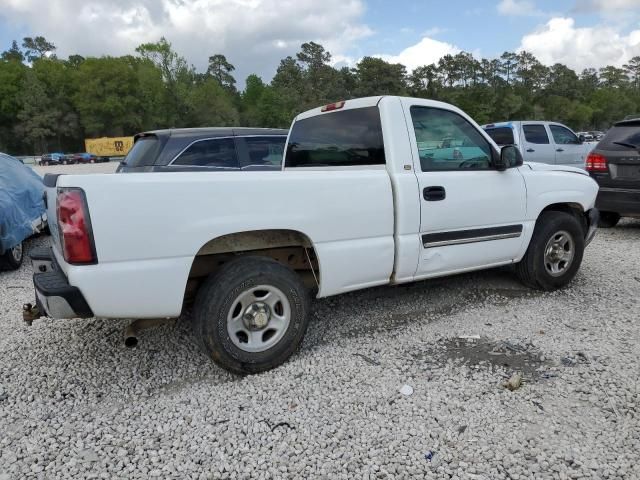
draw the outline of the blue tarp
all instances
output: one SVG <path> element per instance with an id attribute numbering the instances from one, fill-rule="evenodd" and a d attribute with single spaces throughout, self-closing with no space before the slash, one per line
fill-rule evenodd
<path id="1" fill-rule="evenodd" d="M 44 216 L 45 210 L 43 195 L 45 188 L 41 177 L 30 168 L 14 158 L 4 154 L 0 154 L 0 255 L 8 249 L 12 248 L 34 233 L 33 228 L 33 222 Z"/>

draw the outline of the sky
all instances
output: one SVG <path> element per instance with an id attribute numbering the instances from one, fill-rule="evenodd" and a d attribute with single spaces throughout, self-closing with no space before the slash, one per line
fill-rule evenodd
<path id="1" fill-rule="evenodd" d="M 256 73 L 269 81 L 281 59 L 296 53 L 303 42 L 314 41 L 323 45 L 332 55 L 332 64 L 353 66 L 364 56 L 375 56 L 406 65 L 410 69 L 435 62 L 444 55 L 461 51 L 471 52 L 477 57 L 493 58 L 505 51 L 529 51 L 545 64 L 563 63 L 577 70 L 613 65 L 620 66 L 633 56 L 640 55 L 640 0 L 288 0 L 0 0 L 0 50 L 8 49 L 13 39 L 41 35 L 58 46 L 57 55 L 64 58 L 71 54 L 91 56 L 132 54 L 138 44 L 156 41 L 163 35 L 172 43 L 175 49 L 200 71 L 205 70 L 209 55 L 223 53 L 236 68 L 235 75 L 241 85 L 248 74 Z"/>

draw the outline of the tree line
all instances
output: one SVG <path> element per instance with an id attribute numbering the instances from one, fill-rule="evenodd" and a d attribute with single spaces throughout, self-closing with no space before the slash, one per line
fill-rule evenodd
<path id="1" fill-rule="evenodd" d="M 364 96 L 385 94 L 406 95 L 445 101 L 459 106 L 480 123 L 520 119 L 542 119 L 562 122 L 577 130 L 607 129 L 613 122 L 640 111 L 640 56 L 635 57 L 622 67 L 589 68 L 578 73 L 561 63 L 546 67 L 528 52 L 507 52 L 494 59 L 478 59 L 466 52 L 444 56 L 436 63 L 422 66 L 409 73 L 405 66 L 373 57 L 364 57 L 353 67 L 337 68 L 331 65 L 331 55 L 322 45 L 312 42 L 302 44 L 298 53 L 281 60 L 274 77 L 268 83 L 255 74 L 247 76 L 243 91 L 238 89 L 233 73 L 235 68 L 223 54 L 209 56 L 207 71 L 199 72 L 180 55 L 165 38 L 138 46 L 134 54 L 117 57 L 105 56 L 98 58 L 72 55 L 65 59 L 57 58 L 55 45 L 41 36 L 24 38 L 21 45 L 16 41 L 0 55 L 0 151 L 16 154 L 40 154 L 49 151 L 82 151 L 84 138 L 131 135 L 144 130 L 174 127 L 229 126 L 288 127 L 295 114 L 323 104 Z"/>

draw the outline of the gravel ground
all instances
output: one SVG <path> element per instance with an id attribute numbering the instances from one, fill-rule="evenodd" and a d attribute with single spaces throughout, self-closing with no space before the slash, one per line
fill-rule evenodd
<path id="1" fill-rule="evenodd" d="M 30 268 L 0 274 L 0 479 L 37 478 L 453 478 L 464 479 L 581 478 L 640 479 L 640 325 L 640 220 L 625 220 L 617 229 L 601 230 L 588 250 L 580 273 L 568 289 L 548 294 L 523 289 L 508 270 L 494 270 L 404 286 L 378 288 L 315 301 L 313 319 L 302 351 L 285 365 L 271 372 L 242 378 L 230 375 L 209 362 L 194 344 L 187 316 L 175 324 L 144 332 L 137 349 L 126 349 L 121 338 L 127 321 L 38 319 L 31 328 L 21 324 L 21 304 L 33 300 Z M 517 371 L 523 372 L 524 384 L 513 392 L 501 386 Z M 74 169 L 94 171 L 111 165 L 90 165 Z M 49 241 L 43 236 L 28 242 L 29 248 Z"/>

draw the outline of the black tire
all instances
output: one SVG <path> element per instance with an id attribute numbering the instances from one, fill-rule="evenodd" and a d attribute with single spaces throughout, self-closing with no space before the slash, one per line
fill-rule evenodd
<path id="1" fill-rule="evenodd" d="M 267 257 L 248 256 L 241 257 L 222 266 L 219 271 L 209 276 L 198 291 L 194 307 L 194 332 L 202 348 L 217 365 L 233 373 L 242 374 L 252 374 L 262 372 L 279 366 L 292 356 L 301 345 L 309 322 L 310 301 L 308 292 L 300 278 L 293 270 Z M 277 288 L 286 298 L 290 314 L 290 318 L 286 327 L 281 330 L 282 337 L 276 343 L 266 350 L 255 352 L 246 351 L 238 347 L 231 338 L 227 327 L 228 317 L 234 314 L 231 310 L 235 306 L 234 312 L 238 310 L 238 300 L 243 293 L 250 292 L 253 287 L 265 286 Z M 266 326 L 261 338 L 268 332 Z"/>
<path id="2" fill-rule="evenodd" d="M 516 272 L 521 282 L 532 288 L 548 291 L 559 289 L 570 283 L 575 276 L 581 264 L 585 246 L 584 231 L 578 220 L 574 216 L 563 212 L 549 211 L 541 214 L 536 223 L 533 235 L 526 253 L 522 260 L 516 266 Z M 571 260 L 567 262 L 564 270 L 554 276 L 546 265 L 550 265 L 545 258 L 545 251 L 549 244 L 561 232 L 565 232 L 570 236 L 573 243 L 573 255 Z"/>
<path id="3" fill-rule="evenodd" d="M 0 269 L 5 270 L 16 270 L 20 268 L 23 262 L 24 258 L 24 246 L 22 242 L 15 247 L 6 251 L 0 258 Z"/>
<path id="4" fill-rule="evenodd" d="M 616 226 L 620 219 L 621 215 L 617 213 L 613 212 L 600 212 L 600 216 L 598 224 L 598 227 L 605 228 L 612 228 Z"/>

